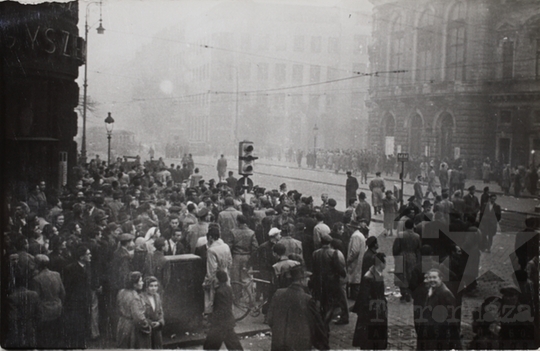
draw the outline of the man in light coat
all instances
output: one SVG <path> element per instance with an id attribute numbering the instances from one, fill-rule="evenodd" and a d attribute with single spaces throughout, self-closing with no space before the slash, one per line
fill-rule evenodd
<path id="1" fill-rule="evenodd" d="M 37 339 L 38 347 L 43 348 L 60 348 L 60 342 L 62 329 L 58 327 L 61 325 L 61 319 L 63 307 L 63 302 L 65 298 L 65 290 L 59 273 L 48 270 L 49 258 L 45 255 L 39 254 L 35 256 L 36 266 L 39 272 L 33 279 L 29 287 L 38 293 L 40 301 L 41 321 L 36 321 L 38 326 L 37 331 Z"/>
<path id="2" fill-rule="evenodd" d="M 366 250 L 366 237 L 360 232 L 361 226 L 355 219 L 348 224 L 354 231 L 351 236 L 348 248 L 347 263 L 347 272 L 350 289 L 350 298 L 355 300 L 358 294 L 362 275 L 362 267 L 363 257 Z"/>
<path id="3" fill-rule="evenodd" d="M 239 211 L 234 207 L 234 199 L 231 197 L 226 197 L 225 200 L 225 209 L 219 213 L 218 218 L 218 223 L 221 229 L 221 237 L 224 242 L 230 245 L 233 239 L 232 233 L 232 229 L 238 228 L 237 217 L 243 213 Z"/>
<path id="4" fill-rule="evenodd" d="M 229 275 L 230 270 L 232 266 L 232 255 L 229 247 L 220 237 L 220 227 L 212 223 L 209 227 L 207 235 L 207 262 L 206 260 L 207 272 L 203 284 L 205 299 L 205 313 L 212 313 L 215 290 L 218 284 L 218 281 L 216 277 L 216 272 L 219 270 L 223 271 Z"/>

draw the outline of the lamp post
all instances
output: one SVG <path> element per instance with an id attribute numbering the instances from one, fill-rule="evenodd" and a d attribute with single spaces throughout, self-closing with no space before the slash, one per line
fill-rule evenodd
<path id="1" fill-rule="evenodd" d="M 532 168 L 534 172 L 535 164 L 535 150 L 531 150 L 532 160 Z"/>
<path id="2" fill-rule="evenodd" d="M 89 6 L 93 4 L 99 4 L 100 8 L 100 14 L 99 25 L 97 29 L 96 29 L 98 34 L 104 34 L 105 30 L 102 25 L 102 15 L 101 10 L 102 2 L 101 1 L 97 2 L 92 2 L 88 3 L 86 7 L 85 20 L 85 65 L 84 73 L 83 94 L 83 129 L 81 151 L 81 157 L 84 164 L 86 161 L 87 152 L 86 145 L 86 124 L 87 102 L 87 73 L 88 51 L 88 33 L 90 28 L 88 24 L 88 14 Z"/>
<path id="3" fill-rule="evenodd" d="M 111 151 L 111 141 L 113 128 L 114 124 L 114 120 L 112 117 L 110 112 L 108 112 L 108 116 L 105 120 L 107 134 L 108 144 L 108 165 L 110 165 Z"/>
<path id="4" fill-rule="evenodd" d="M 315 124 L 313 129 L 314 137 L 314 153 L 316 153 L 317 141 L 317 137 L 319 128 L 318 128 L 317 124 Z"/>

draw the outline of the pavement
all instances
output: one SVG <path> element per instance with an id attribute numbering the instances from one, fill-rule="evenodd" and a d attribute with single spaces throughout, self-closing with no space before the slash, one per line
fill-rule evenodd
<path id="1" fill-rule="evenodd" d="M 482 253 L 480 264 L 480 277 L 478 283 L 478 287 L 474 293 L 467 294 L 463 297 L 462 308 L 462 322 L 461 327 L 462 343 L 465 349 L 474 336 L 472 329 L 472 313 L 482 302 L 484 298 L 494 295 L 499 295 L 499 289 L 506 284 L 511 283 L 512 264 L 509 256 L 513 248 L 514 236 L 511 232 L 495 235 L 491 254 Z M 395 265 L 391 249 L 395 236 L 382 236 L 382 224 L 373 221 L 370 226 L 370 234 L 378 237 L 379 251 L 387 254 L 387 267 L 384 274 L 388 303 L 389 335 L 388 333 L 389 350 L 416 350 L 416 337 L 413 320 L 413 304 L 400 302 L 399 290 L 394 284 L 394 277 L 393 273 Z M 237 323 L 235 330 L 246 350 L 269 350 L 271 343 L 271 332 L 268 326 L 263 323 L 263 315 L 254 318 L 249 316 Z M 351 312 L 349 325 L 330 325 L 330 345 L 332 350 L 344 350 L 353 349 L 352 342 L 357 316 Z M 201 349 L 206 335 L 202 332 L 198 334 L 177 335 L 172 339 L 164 340 L 165 348 L 173 349 Z M 349 303 L 351 307 L 355 302 L 350 300 Z"/>
<path id="2" fill-rule="evenodd" d="M 344 210 L 346 206 L 345 201 L 345 189 L 346 176 L 344 172 L 336 173 L 332 170 L 324 169 L 317 169 L 299 168 L 296 163 L 267 159 L 255 160 L 255 174 L 251 177 L 254 183 L 269 189 L 278 189 L 281 182 L 286 182 L 289 190 L 295 189 L 304 194 L 313 196 L 316 204 L 320 202 L 319 197 L 322 192 L 328 193 L 330 197 L 337 200 L 339 210 Z M 503 194 L 498 184 L 493 183 L 485 184 L 480 180 L 467 180 L 465 187 L 475 185 L 478 190 L 477 194 L 478 198 L 484 186 L 489 186 L 491 191 L 498 194 L 497 202 L 504 211 L 517 213 L 525 215 L 534 215 L 536 206 L 540 204 L 540 200 L 527 194 L 518 198 Z M 210 156 L 195 156 L 195 165 L 200 168 L 202 174 L 207 181 L 212 178 L 217 179 L 216 163 L 217 159 Z M 404 200 L 414 194 L 413 183 L 407 180 L 404 184 Z M 370 180 L 374 178 L 374 174 L 368 174 L 368 184 L 360 184 L 360 190 L 366 193 L 368 203 L 371 199 L 371 193 L 368 186 Z M 400 187 L 400 180 L 396 177 L 384 177 L 387 188 L 395 186 Z M 228 170 L 232 170 L 237 178 L 236 159 L 228 158 Z M 165 160 L 166 163 L 178 163 L 178 159 Z M 423 190 L 427 190 L 427 184 L 424 183 Z M 435 199 L 430 193 L 430 200 Z"/>

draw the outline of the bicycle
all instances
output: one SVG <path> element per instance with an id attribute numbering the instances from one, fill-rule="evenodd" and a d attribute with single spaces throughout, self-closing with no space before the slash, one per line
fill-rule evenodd
<path id="1" fill-rule="evenodd" d="M 233 314 L 237 322 L 243 319 L 249 314 L 253 317 L 259 316 L 262 311 L 263 306 L 267 303 L 267 298 L 264 298 L 262 294 L 257 293 L 257 284 L 267 284 L 271 286 L 272 282 L 265 280 L 253 277 L 253 274 L 259 273 L 259 271 L 248 271 L 248 273 L 250 280 L 246 283 L 235 281 L 231 281 L 231 286 L 233 290 Z"/>

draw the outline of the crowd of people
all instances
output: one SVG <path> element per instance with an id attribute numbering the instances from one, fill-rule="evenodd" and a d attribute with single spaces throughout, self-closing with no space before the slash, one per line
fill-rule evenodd
<path id="1" fill-rule="evenodd" d="M 249 268 L 254 267 L 258 277 L 271 283 L 258 286 L 258 293 L 269 301 L 262 311 L 272 331 L 272 350 L 329 348 L 330 323 L 348 325 L 350 312 L 358 314 L 352 346 L 368 349 L 386 349 L 388 340 L 388 306 L 384 281 L 387 256 L 395 256 L 395 284 L 400 290 L 400 302 L 412 304 L 418 349 L 478 348 L 537 348 L 538 307 L 538 243 L 530 236 L 516 235 L 516 257 L 514 268 L 518 285 L 502 288 L 499 296 L 487 297 L 475 318 L 475 338 L 470 345 L 463 345 L 461 338 L 461 308 L 463 295 L 475 290 L 481 254 L 488 255 L 501 217 L 501 209 L 494 194 L 487 192 L 479 200 L 472 186 L 465 197 L 445 190 L 432 201 L 420 192 L 400 208 L 392 190 L 387 190 L 381 177 L 371 181 L 372 203 L 367 203 L 365 192 L 347 192 L 347 210 L 339 212 L 336 200 L 323 193 L 320 200 L 287 188 L 285 182 L 272 191 L 257 185 L 248 195 L 239 187 L 232 172 L 225 178 L 224 161 L 218 162 L 218 180 L 206 181 L 188 157 L 180 169 L 173 164 L 166 166 L 162 159 L 146 163 L 117 161 L 109 165 L 96 158 L 76 168 L 74 187 L 57 194 L 50 192 L 45 181 L 38 182 L 25 197 L 8 196 L 9 222 L 4 235 L 3 255 L 9 258 L 7 347 L 85 348 L 99 336 L 114 339 L 118 348 L 163 348 L 161 331 L 166 320 L 161 295 L 170 282 L 171 269 L 165 256 L 191 253 L 201 256 L 205 263 L 204 294 L 204 312 L 210 324 L 204 349 L 218 349 L 223 342 L 230 349 L 242 349 L 234 328 L 232 305 L 236 292 L 231 288 L 230 281 L 247 281 Z M 379 236 L 371 234 L 372 209 L 384 215 L 384 236 L 395 236 L 391 252 L 379 252 Z M 535 233 L 540 222 L 529 218 L 523 233 Z M 355 303 L 349 312 L 349 299 Z"/>

